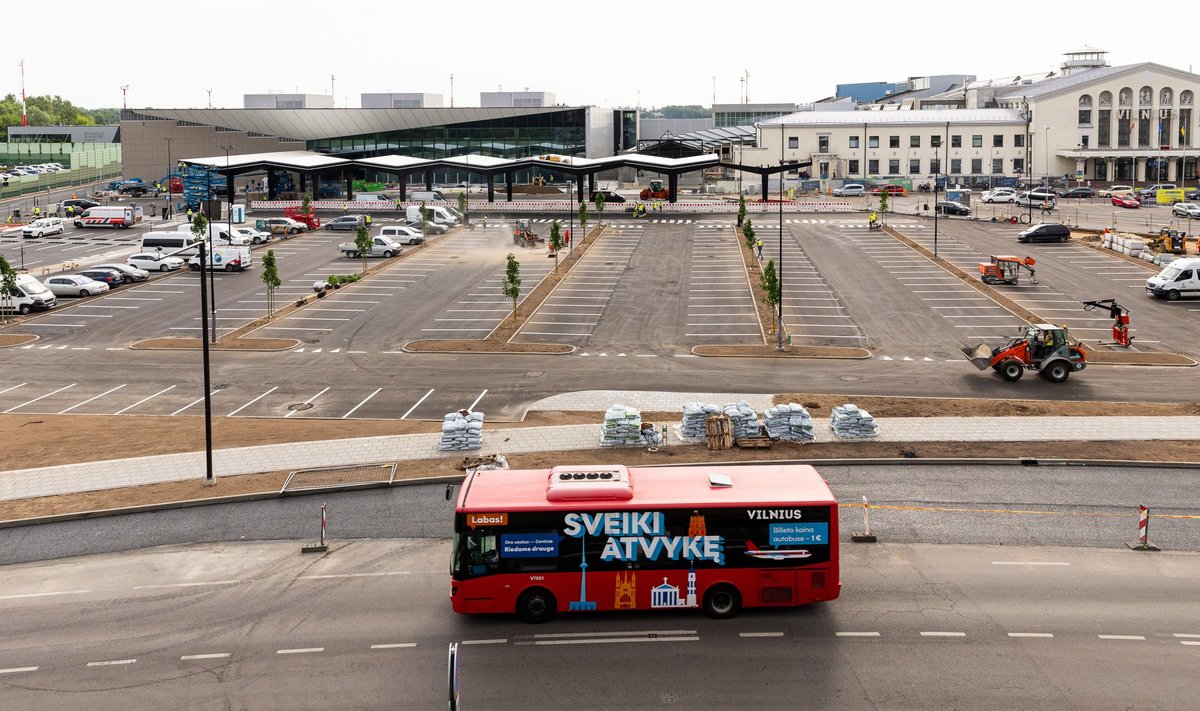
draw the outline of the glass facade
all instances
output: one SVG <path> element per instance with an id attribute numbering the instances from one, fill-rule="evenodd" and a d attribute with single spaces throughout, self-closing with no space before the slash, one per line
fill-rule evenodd
<path id="1" fill-rule="evenodd" d="M 749 126 L 768 119 L 789 115 L 793 112 L 776 111 L 733 111 L 727 112 L 714 112 L 714 127 L 723 127 Z"/>

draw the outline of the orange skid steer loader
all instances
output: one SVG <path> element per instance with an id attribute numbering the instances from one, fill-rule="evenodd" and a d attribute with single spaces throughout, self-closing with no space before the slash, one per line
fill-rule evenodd
<path id="1" fill-rule="evenodd" d="M 1031 283 L 1037 284 L 1034 267 L 1036 261 L 1031 257 L 1022 257 L 1007 255 L 991 256 L 989 263 L 979 263 L 978 267 L 981 281 L 987 284 L 999 284 L 1018 285 L 1021 269 L 1028 271 Z"/>
<path id="2" fill-rule="evenodd" d="M 1073 340 L 1066 328 L 1055 326 L 1051 324 L 1025 324 L 1022 335 L 997 348 L 982 344 L 975 347 L 965 346 L 960 351 L 981 371 L 990 367 L 1008 381 L 1018 381 L 1026 369 L 1037 371 L 1048 381 L 1059 383 L 1066 381 L 1072 372 L 1081 371 L 1086 367 L 1086 352 L 1082 343 Z"/>

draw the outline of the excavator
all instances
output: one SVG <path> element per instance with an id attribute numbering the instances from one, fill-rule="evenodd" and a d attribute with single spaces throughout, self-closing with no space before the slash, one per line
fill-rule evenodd
<path id="1" fill-rule="evenodd" d="M 1148 244 L 1149 249 L 1155 252 L 1179 255 L 1185 254 L 1186 233 L 1177 230 L 1162 228 L 1157 236 L 1151 238 Z"/>
<path id="2" fill-rule="evenodd" d="M 651 179 L 649 186 L 642 189 L 639 198 L 644 201 L 649 200 L 664 200 L 669 198 L 669 192 L 665 186 L 663 180 L 659 179 Z"/>
<path id="3" fill-rule="evenodd" d="M 1044 323 L 1024 325 L 1022 333 L 1002 346 L 994 347 L 982 344 L 975 347 L 965 346 L 960 351 L 981 371 L 990 367 L 1009 382 L 1020 380 L 1026 369 L 1037 371 L 1048 381 L 1058 383 L 1066 381 L 1071 373 L 1083 370 L 1086 366 L 1086 352 L 1082 343 L 1073 340 L 1066 328 Z"/>
<path id="4" fill-rule="evenodd" d="M 1031 283 L 1037 284 L 1034 267 L 1036 261 L 1031 257 L 1022 257 L 1007 255 L 993 255 L 989 263 L 979 263 L 978 267 L 981 281 L 987 284 L 998 284 L 1017 285 L 1022 269 L 1028 271 Z"/>

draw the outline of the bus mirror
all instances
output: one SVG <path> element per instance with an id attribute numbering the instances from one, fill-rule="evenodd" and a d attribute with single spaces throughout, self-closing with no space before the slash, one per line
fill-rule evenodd
<path id="1" fill-rule="evenodd" d="M 452 497 L 453 484 L 446 484 L 445 498 L 448 502 Z"/>

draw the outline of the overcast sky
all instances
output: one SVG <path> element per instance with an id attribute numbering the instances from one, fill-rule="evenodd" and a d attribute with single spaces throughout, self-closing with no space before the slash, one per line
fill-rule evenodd
<path id="1" fill-rule="evenodd" d="M 86 108 L 119 107 L 126 84 L 128 107 L 207 107 L 218 107 L 241 108 L 243 93 L 331 93 L 331 74 L 336 107 L 359 107 L 361 92 L 437 92 L 449 107 L 454 74 L 454 106 L 478 106 L 480 91 L 546 90 L 566 105 L 637 106 L 651 107 L 672 104 L 712 105 L 715 91 L 717 103 L 804 102 L 833 95 L 837 83 L 898 80 L 928 74 L 976 74 L 980 79 L 1057 70 L 1065 52 L 1088 46 L 1106 50 L 1112 66 L 1151 61 L 1187 71 L 1197 56 L 1195 32 L 1175 32 L 1158 12 L 1130 8 L 1117 14 L 1099 3 L 904 3 L 863 0 L 849 3 L 687 2 L 460 0 L 453 2 L 233 2 L 213 0 L 200 4 L 51 0 L 24 5 L 54 29 L 38 33 L 30 23 L 7 34 L 4 55 L 9 58 L 3 93 L 21 94 L 19 59 L 24 61 L 27 95 L 56 94 Z"/>

